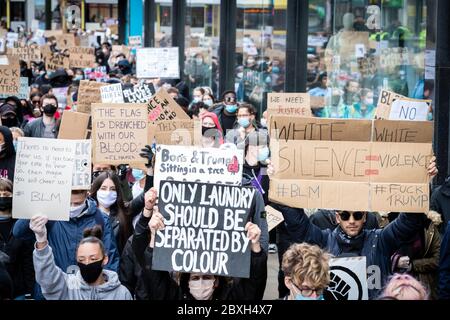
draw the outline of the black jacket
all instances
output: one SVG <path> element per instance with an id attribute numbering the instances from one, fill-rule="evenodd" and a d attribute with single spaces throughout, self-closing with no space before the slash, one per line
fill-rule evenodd
<path id="1" fill-rule="evenodd" d="M 150 219 L 143 216 L 142 215 L 136 226 L 135 232 L 132 243 L 133 251 L 139 262 L 143 271 L 142 276 L 145 282 L 148 293 L 148 298 L 152 300 L 193 300 L 193 298 L 186 288 L 179 285 L 174 281 L 169 272 L 152 270 L 153 249 L 148 246 L 149 242 L 149 234 L 148 223 Z M 267 274 L 267 255 L 263 249 L 258 253 L 251 253 L 250 279 L 239 279 L 235 278 L 230 282 L 223 281 L 214 292 L 213 300 L 253 300 L 260 299 L 259 289 L 266 280 Z"/>
<path id="2" fill-rule="evenodd" d="M 450 220 L 450 177 L 448 177 L 443 184 L 435 189 L 432 193 L 431 198 L 430 209 L 436 211 L 441 215 L 443 222 L 439 229 L 441 235 L 444 234 L 446 226 Z"/>
<path id="3" fill-rule="evenodd" d="M 44 134 L 45 130 L 45 126 L 42 117 L 39 118 L 31 122 L 27 123 L 23 130 L 25 134 L 26 137 L 29 137 L 42 138 Z M 56 138 L 58 135 L 60 124 L 60 120 L 56 120 L 54 129 L 52 130 L 55 135 Z"/>
<path id="4" fill-rule="evenodd" d="M 0 126 L 0 133 L 3 135 L 5 143 L 5 150 L 0 156 L 0 177 L 8 179 L 12 182 L 14 182 L 14 174 L 15 166 L 16 154 L 13 143 L 13 137 L 11 132 L 9 128 L 4 126 Z"/>
<path id="5" fill-rule="evenodd" d="M 358 255 L 366 257 L 367 266 L 378 266 L 381 273 L 381 287 L 369 290 L 369 298 L 375 298 L 378 294 L 386 279 L 390 273 L 390 258 L 395 251 L 398 250 L 402 242 L 408 241 L 423 229 L 423 215 L 419 213 L 410 213 L 408 214 L 401 214 L 398 218 L 383 229 L 375 229 L 371 230 L 363 229 L 361 234 L 353 239 L 356 241 L 361 241 L 362 246 Z M 291 238 L 296 243 L 300 243 L 305 242 L 318 245 L 337 257 L 343 254 L 343 248 L 339 241 L 339 236 L 340 228 L 322 230 L 311 222 L 302 209 L 293 208 L 285 206 L 272 204 L 274 208 L 282 212 L 285 222 L 286 227 Z"/>
<path id="6" fill-rule="evenodd" d="M 12 219 L 0 221 L 0 250 L 2 253 L 3 260 L 8 260 L 2 262 L 4 263 L 13 283 L 13 296 L 15 297 L 32 293 L 35 282 L 35 277 L 32 257 L 32 253 L 34 248 L 34 242 L 15 238 L 12 233 L 13 227 L 16 221 L 17 220 Z"/>

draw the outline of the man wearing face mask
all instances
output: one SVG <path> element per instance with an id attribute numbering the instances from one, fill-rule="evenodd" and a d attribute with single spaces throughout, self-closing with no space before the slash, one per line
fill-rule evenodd
<path id="1" fill-rule="evenodd" d="M 73 190 L 71 196 L 71 205 L 69 215 L 69 221 L 49 221 L 46 225 L 48 242 L 52 249 L 56 266 L 65 271 L 70 272 L 73 267 L 77 265 L 76 256 L 76 245 L 79 241 L 80 237 L 85 229 L 97 225 L 101 227 L 103 231 L 103 236 L 101 240 L 103 241 L 108 258 L 105 269 L 117 271 L 119 264 L 119 256 L 115 239 L 111 225 L 108 216 L 104 214 L 98 209 L 95 200 L 88 198 L 87 190 Z M 15 237 L 26 240 L 34 240 L 34 235 L 29 228 L 29 220 L 25 219 L 19 219 L 14 226 L 13 233 Z"/>
<path id="2" fill-rule="evenodd" d="M 32 260 L 33 241 L 24 241 L 14 237 L 12 231 L 16 220 L 12 218 L 12 206 L 13 186 L 11 181 L 0 177 L 0 262 L 4 263 L 7 271 L 11 278 L 13 283 L 13 298 L 18 299 L 24 299 L 24 296 L 32 293 L 35 282 L 34 277 L 34 270 Z"/>
<path id="3" fill-rule="evenodd" d="M 60 122 L 56 120 L 55 115 L 57 111 L 58 107 L 58 103 L 57 99 L 54 95 L 46 94 L 42 96 L 40 104 L 42 108 L 40 108 L 43 113 L 42 117 L 31 122 L 30 122 L 25 126 L 24 131 L 26 137 L 45 138 L 56 138 L 58 134 Z"/>
<path id="4" fill-rule="evenodd" d="M 47 230 L 46 226 L 48 219 L 46 216 L 36 215 L 30 220 L 29 228 L 34 232 L 36 239 L 35 249 L 33 253 L 33 259 L 37 282 L 41 286 L 43 295 L 48 300 L 132 300 L 132 297 L 127 288 L 120 284 L 116 271 L 104 270 L 109 260 L 105 246 L 101 240 L 102 236 L 102 230 L 98 227 L 89 228 L 83 231 L 83 238 L 79 243 L 76 249 L 76 257 L 77 265 L 79 270 L 72 274 L 66 273 L 59 268 L 55 263 L 52 247 L 47 239 Z"/>
<path id="5" fill-rule="evenodd" d="M 222 95 L 222 103 L 214 107 L 214 109 L 209 111 L 214 112 L 218 117 L 223 132 L 225 136 L 229 130 L 233 129 L 236 121 L 236 114 L 238 109 L 237 102 L 236 93 L 233 91 L 225 91 Z"/>

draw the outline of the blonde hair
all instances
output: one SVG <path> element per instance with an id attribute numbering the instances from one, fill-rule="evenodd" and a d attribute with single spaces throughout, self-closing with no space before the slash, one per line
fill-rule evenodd
<path id="1" fill-rule="evenodd" d="M 299 285 L 306 281 L 317 290 L 324 289 L 327 287 L 330 281 L 329 268 L 329 263 L 330 255 L 325 251 L 314 245 L 310 245 L 306 243 L 299 244 L 294 244 L 284 253 L 282 261 L 282 269 L 285 275 L 290 277 Z"/>

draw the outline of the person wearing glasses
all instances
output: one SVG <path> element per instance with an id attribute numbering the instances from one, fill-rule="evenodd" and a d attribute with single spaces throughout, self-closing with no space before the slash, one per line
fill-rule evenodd
<path id="1" fill-rule="evenodd" d="M 329 268 L 329 263 L 330 255 L 316 245 L 311 245 L 304 243 L 291 245 L 288 250 L 284 253 L 282 261 L 282 269 L 284 273 L 284 281 L 286 286 L 289 290 L 289 294 L 283 300 L 324 300 L 323 293 L 330 281 Z"/>
<path id="2" fill-rule="evenodd" d="M 210 111 L 215 113 L 218 117 L 221 127 L 225 136 L 229 130 L 233 129 L 237 118 L 237 111 L 238 109 L 236 93 L 233 91 L 225 91 L 222 95 L 222 103 L 216 106 L 214 104 Z"/>

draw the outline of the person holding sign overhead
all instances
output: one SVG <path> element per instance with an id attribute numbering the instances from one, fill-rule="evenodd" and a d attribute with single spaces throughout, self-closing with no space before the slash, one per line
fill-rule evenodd
<path id="1" fill-rule="evenodd" d="M 56 265 L 52 249 L 47 239 L 47 230 L 46 225 L 48 221 L 48 217 L 36 215 L 30 221 L 30 229 L 35 233 L 36 239 L 35 249 L 33 253 L 33 258 L 37 281 L 41 286 L 44 297 L 48 300 L 132 300 L 132 297 L 128 290 L 120 283 L 116 272 L 104 269 L 109 259 L 104 245 L 101 240 L 102 236 L 101 228 L 97 227 L 90 229 L 86 229 L 83 233 L 83 238 L 76 247 L 76 259 L 79 270 L 73 274 L 69 274 L 64 272 Z"/>
<path id="2" fill-rule="evenodd" d="M 267 256 L 260 243 L 261 229 L 250 221 L 244 226 L 248 238 L 251 243 L 250 279 L 234 279 L 230 281 L 223 277 L 198 273 L 184 273 L 178 274 L 179 282 L 175 281 L 167 271 L 152 270 L 153 251 L 155 235 L 158 230 L 164 229 L 164 219 L 156 206 L 157 196 L 157 190 L 152 188 L 145 195 L 145 209 L 136 227 L 132 244 L 134 252 L 143 271 L 143 278 L 147 285 L 149 299 L 162 300 L 249 300 L 260 299 L 258 289 L 265 283 L 267 275 Z"/>

